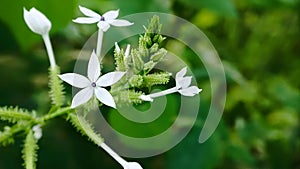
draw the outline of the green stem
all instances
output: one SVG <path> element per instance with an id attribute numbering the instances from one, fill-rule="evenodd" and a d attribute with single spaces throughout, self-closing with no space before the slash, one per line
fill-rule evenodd
<path id="1" fill-rule="evenodd" d="M 64 107 L 66 108 L 61 108 L 56 111 L 56 112 L 49 114 L 48 114 L 43 117 L 42 117 L 40 121 L 47 121 L 56 117 L 69 113 L 73 111 L 74 110 L 69 107 Z"/>

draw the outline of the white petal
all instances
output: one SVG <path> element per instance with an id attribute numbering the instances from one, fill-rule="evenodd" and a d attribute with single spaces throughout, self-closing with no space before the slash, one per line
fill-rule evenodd
<path id="1" fill-rule="evenodd" d="M 139 98 L 144 101 L 148 101 L 153 102 L 153 100 L 150 96 L 146 95 L 141 95 Z"/>
<path id="2" fill-rule="evenodd" d="M 117 53 L 120 53 L 120 47 L 119 47 L 117 42 L 115 42 L 115 49 Z"/>
<path id="3" fill-rule="evenodd" d="M 124 58 L 127 58 L 129 56 L 130 52 L 130 44 L 128 44 L 124 55 Z"/>
<path id="4" fill-rule="evenodd" d="M 89 9 L 79 5 L 79 8 L 81 12 L 85 15 L 90 17 L 97 18 L 100 20 L 101 16 L 95 12 Z"/>
<path id="5" fill-rule="evenodd" d="M 128 162 L 124 167 L 124 169 L 143 169 L 139 163 L 135 162 Z"/>
<path id="6" fill-rule="evenodd" d="M 111 25 L 120 27 L 133 25 L 134 24 L 126 20 L 116 19 L 114 20 L 108 21 Z"/>
<path id="7" fill-rule="evenodd" d="M 85 77 L 79 74 L 73 73 L 65 73 L 67 74 L 58 75 L 60 78 L 61 79 L 67 83 L 75 87 L 79 88 L 83 88 L 87 87 L 91 85 L 91 82 Z"/>
<path id="8" fill-rule="evenodd" d="M 104 75 L 99 78 L 96 83 L 97 83 L 97 86 L 105 87 L 110 86 L 117 82 L 118 81 L 124 76 L 126 72 L 123 72 L 118 71 L 114 72 L 111 72 Z"/>
<path id="9" fill-rule="evenodd" d="M 51 23 L 47 17 L 42 13 L 34 8 L 31 8 L 30 11 L 27 11 L 24 7 L 23 11 L 24 15 L 24 19 L 27 25 L 30 29 L 32 31 L 35 33 L 42 35 L 46 34 L 50 31 L 51 27 Z"/>
<path id="10" fill-rule="evenodd" d="M 74 96 L 72 101 L 71 108 L 74 108 L 79 106 L 87 102 L 92 98 L 93 94 L 93 89 L 92 87 L 88 87 L 86 88 L 85 88 L 81 90 Z"/>
<path id="11" fill-rule="evenodd" d="M 95 90 L 95 94 L 98 100 L 104 104 L 111 107 L 116 108 L 116 105 L 114 101 L 112 96 L 111 95 L 106 89 L 98 87 L 96 87 Z"/>
<path id="12" fill-rule="evenodd" d="M 185 75 L 187 71 L 187 67 L 182 68 L 177 74 L 176 72 L 176 77 L 175 78 L 177 79 L 184 76 Z"/>
<path id="13" fill-rule="evenodd" d="M 100 21 L 98 20 L 100 19 L 89 17 L 79 17 L 77 18 L 72 20 L 73 22 L 83 24 L 92 24 Z"/>
<path id="14" fill-rule="evenodd" d="M 103 14 L 104 20 L 105 18 L 105 21 L 113 20 L 117 18 L 119 14 L 119 10 L 113 10 L 109 11 Z"/>
<path id="15" fill-rule="evenodd" d="M 189 77 L 180 77 L 176 79 L 176 85 L 177 89 L 181 89 L 180 88 L 182 89 L 186 88 L 191 84 L 192 76 L 187 76 Z"/>
<path id="16" fill-rule="evenodd" d="M 178 91 L 181 95 L 188 96 L 193 96 L 197 94 L 203 90 L 201 89 L 199 89 L 199 88 L 195 86 L 192 86 Z"/>
<path id="17" fill-rule="evenodd" d="M 100 64 L 97 56 L 94 51 L 93 51 L 90 58 L 88 65 L 87 75 L 91 82 L 97 82 L 95 81 L 99 78 L 100 74 Z"/>
<path id="18" fill-rule="evenodd" d="M 105 21 L 99 21 L 97 25 L 99 29 L 100 29 L 104 32 L 106 32 L 110 27 L 109 23 Z"/>

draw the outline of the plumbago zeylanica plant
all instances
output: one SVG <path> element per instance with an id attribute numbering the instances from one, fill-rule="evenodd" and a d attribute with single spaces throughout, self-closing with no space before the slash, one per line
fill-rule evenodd
<path id="1" fill-rule="evenodd" d="M 195 86 L 190 86 L 192 77 L 185 75 L 187 71 L 186 67 L 177 73 L 175 79 L 177 86 L 157 93 L 147 94 L 144 89 L 149 89 L 155 85 L 163 85 L 168 83 L 170 79 L 170 73 L 162 71 L 153 71 L 156 64 L 164 59 L 167 53 L 166 49 L 160 47 L 161 43 L 165 38 L 160 33 L 161 25 L 157 16 L 153 17 L 150 22 L 148 28 L 145 28 L 145 33 L 139 37 L 139 46 L 130 50 L 130 45 L 127 46 L 126 50 L 120 49 L 116 41 L 114 55 L 116 71 L 101 75 L 101 70 L 99 58 L 103 39 L 103 34 L 108 30 L 110 26 L 129 26 L 134 23 L 117 18 L 119 11 L 115 10 L 107 12 L 101 16 L 92 10 L 79 6 L 80 11 L 88 17 L 80 17 L 74 20 L 75 23 L 88 24 L 97 23 L 98 29 L 98 38 L 96 51 L 90 51 L 91 53 L 87 70 L 87 77 L 79 74 L 73 73 L 60 74 L 60 69 L 56 64 L 49 36 L 49 32 L 51 28 L 51 23 L 46 16 L 36 9 L 32 7 L 28 12 L 24 7 L 24 20 L 31 31 L 42 36 L 50 60 L 49 77 L 49 86 L 50 90 L 49 95 L 51 99 L 51 108 L 47 114 L 41 115 L 35 111 L 31 111 L 17 107 L 0 107 L 0 120 L 7 122 L 11 126 L 5 126 L 0 133 L 0 145 L 5 146 L 14 143 L 14 136 L 25 135 L 24 143 L 22 152 L 24 161 L 24 167 L 27 169 L 32 169 L 36 168 L 38 143 L 42 136 L 42 128 L 51 120 L 58 117 L 63 117 L 75 127 L 82 135 L 87 136 L 89 140 L 103 149 L 126 169 L 141 169 L 142 167 L 137 162 L 127 162 L 106 145 L 99 133 L 95 132 L 92 125 L 81 115 L 76 114 L 76 108 L 80 107 L 84 107 L 88 114 L 88 102 L 93 102 L 97 99 L 104 104 L 99 104 L 99 106 L 105 105 L 117 109 L 117 105 L 128 104 L 139 104 L 145 101 L 153 101 L 154 98 L 177 92 L 185 96 L 194 96 L 202 90 Z M 73 98 L 71 105 L 66 105 L 64 98 L 64 89 L 62 81 L 81 89 Z M 104 88 L 111 86 L 109 91 Z"/>

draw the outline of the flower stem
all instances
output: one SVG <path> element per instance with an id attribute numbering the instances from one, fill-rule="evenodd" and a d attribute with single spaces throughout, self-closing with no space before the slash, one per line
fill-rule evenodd
<path id="1" fill-rule="evenodd" d="M 155 98 L 160 97 L 166 95 L 177 92 L 177 88 L 175 87 L 165 90 L 155 93 L 147 95 L 150 96 L 148 97 Z"/>
<path id="2" fill-rule="evenodd" d="M 73 110 L 69 107 L 64 107 L 66 108 L 61 108 L 54 112 L 55 113 L 48 114 L 41 118 L 43 119 L 40 120 L 45 121 L 46 121 L 62 115 L 70 112 L 71 111 Z"/>
<path id="3" fill-rule="evenodd" d="M 125 167 L 128 162 L 126 161 L 115 152 L 108 146 L 103 142 L 100 146 L 112 157 L 121 165 L 124 167 Z"/>
<path id="4" fill-rule="evenodd" d="M 43 35 L 42 36 L 42 37 L 44 41 L 48 55 L 50 63 L 52 69 L 56 69 L 55 68 L 56 65 L 54 56 L 52 47 L 51 42 L 49 36 L 49 34 L 45 34 Z"/>
<path id="5" fill-rule="evenodd" d="M 103 38 L 103 34 L 104 32 L 100 29 L 99 28 L 98 33 L 97 43 L 96 54 L 99 58 L 100 57 L 102 45 Z"/>

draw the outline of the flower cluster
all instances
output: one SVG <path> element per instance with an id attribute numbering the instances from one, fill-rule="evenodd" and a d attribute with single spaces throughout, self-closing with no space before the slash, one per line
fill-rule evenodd
<path id="1" fill-rule="evenodd" d="M 11 127 L 5 126 L 4 131 L 0 131 L 0 145 L 6 145 L 14 142 L 13 136 L 22 131 L 26 134 L 23 151 L 24 164 L 25 168 L 35 168 L 37 158 L 38 142 L 42 137 L 43 127 L 47 121 L 59 116 L 63 116 L 84 135 L 114 158 L 125 169 L 142 169 L 141 165 L 136 162 L 128 162 L 122 158 L 116 153 L 105 143 L 100 135 L 93 130 L 93 126 L 82 116 L 75 113 L 80 107 L 89 108 L 89 104 L 85 104 L 93 98 L 106 106 L 117 109 L 119 105 L 126 104 L 137 104 L 147 101 L 153 101 L 153 99 L 169 94 L 176 93 L 189 97 L 197 95 L 202 90 L 195 86 L 191 86 L 192 76 L 186 76 L 187 72 L 187 66 L 176 73 L 175 78 L 176 86 L 160 92 L 151 93 L 145 89 L 150 89 L 156 85 L 166 85 L 171 79 L 172 73 L 169 72 L 156 70 L 155 67 L 158 63 L 164 60 L 167 54 L 167 50 L 161 47 L 165 38 L 160 33 L 161 29 L 161 25 L 157 16 L 152 17 L 149 25 L 144 34 L 140 36 L 138 46 L 134 49 L 129 43 L 124 51 L 116 41 L 114 55 L 116 70 L 102 75 L 99 58 L 101 54 L 101 50 L 103 41 L 103 34 L 109 30 L 110 26 L 124 27 L 132 25 L 134 23 L 121 19 L 117 19 L 120 10 L 115 10 L 109 11 L 101 15 L 85 7 L 79 6 L 79 10 L 86 16 L 74 19 L 73 22 L 83 24 L 90 24 L 97 23 L 98 28 L 98 36 L 96 48 L 91 53 L 88 63 L 86 76 L 75 73 L 69 73 L 61 74 L 56 63 L 49 35 L 52 25 L 48 18 L 42 13 L 33 7 L 29 10 L 23 9 L 25 22 L 31 31 L 41 36 L 44 42 L 50 62 L 49 77 L 50 94 L 52 106 L 48 113 L 42 115 L 38 114 L 34 111 L 30 112 L 22 109 L 7 107 L 0 108 L 0 119 L 15 124 Z M 74 95 L 71 105 L 65 106 L 63 81 L 80 90 Z"/>

